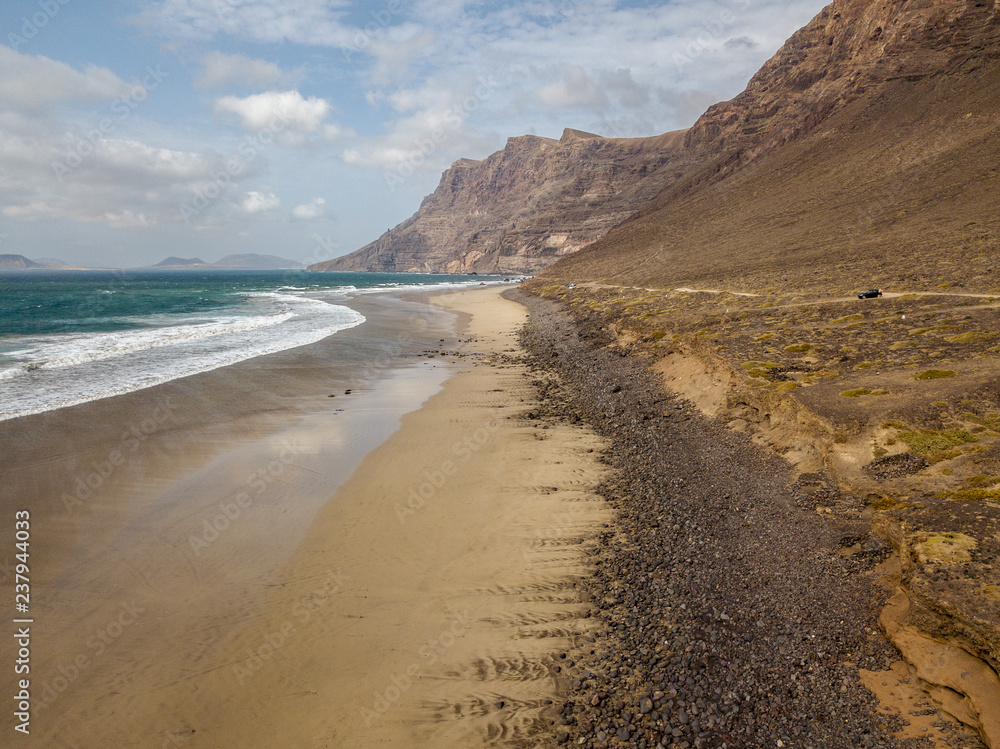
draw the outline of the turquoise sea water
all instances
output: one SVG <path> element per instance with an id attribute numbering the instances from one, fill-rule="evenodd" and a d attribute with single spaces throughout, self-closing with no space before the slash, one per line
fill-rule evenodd
<path id="1" fill-rule="evenodd" d="M 319 273 L 300 271 L 32 271 L 0 273 L 0 421 L 139 389 L 258 356 L 314 342 L 364 322 L 363 316 L 343 303 L 354 295 L 411 289 L 456 288 L 492 280 L 484 277 L 397 274 Z"/>

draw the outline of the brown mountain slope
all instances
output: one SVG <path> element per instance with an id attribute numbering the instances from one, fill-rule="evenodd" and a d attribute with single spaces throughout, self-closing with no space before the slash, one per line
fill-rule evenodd
<path id="1" fill-rule="evenodd" d="M 598 242 L 544 270 L 530 287 L 570 304 L 585 337 L 611 341 L 625 354 L 647 355 L 665 384 L 735 430 L 748 432 L 797 466 L 797 484 L 829 519 L 866 518 L 896 552 L 882 580 L 894 591 L 879 621 L 908 664 L 894 664 L 901 681 L 886 672 L 863 675 L 870 687 L 898 706 L 903 687 L 918 686 L 948 713 L 975 729 L 985 746 L 1000 747 L 1000 575 L 995 564 L 1000 524 L 1000 425 L 1000 395 L 997 365 L 1000 221 L 1000 3 L 957 0 L 838 0 L 789 41 L 735 100 L 715 106 L 687 132 L 686 146 L 701 152 L 702 165 Z M 956 539 L 977 551 L 954 559 L 932 558 L 931 545 Z M 849 294 L 873 286 L 886 288 L 885 298 L 863 302 Z M 691 292 L 691 288 L 751 292 L 748 296 Z M 940 449 L 943 434 L 956 437 L 951 449 Z M 943 739 L 938 746 L 972 745 Z"/>
<path id="2" fill-rule="evenodd" d="M 893 287 L 930 288 L 942 283 L 964 284 L 982 289 L 1000 286 L 995 265 L 1000 236 L 1000 4 L 917 0 L 851 0 L 833 3 L 787 43 L 735 100 L 713 107 L 688 132 L 685 145 L 701 151 L 704 167 L 662 193 L 651 205 L 579 255 L 564 260 L 546 272 L 555 277 L 648 286 L 712 286 L 759 288 L 783 284 L 848 288 L 873 283 Z"/>
<path id="3" fill-rule="evenodd" d="M 867 258 L 856 267 L 867 268 L 885 252 L 909 271 L 910 253 L 937 246 L 936 236 L 961 234 L 960 244 L 988 252 L 996 238 L 995 224 L 980 200 L 989 198 L 994 159 L 999 1 L 955 0 L 836 0 L 794 36 L 769 60 L 735 99 L 712 106 L 690 130 L 643 139 L 608 139 L 568 129 L 559 141 L 531 136 L 510 139 L 505 148 L 482 161 L 456 161 L 415 215 L 361 250 L 311 268 L 321 270 L 532 272 L 599 240 L 616 224 L 626 224 L 583 254 L 560 263 L 554 275 L 587 279 L 603 278 L 640 283 L 670 283 L 667 278 L 717 278 L 722 267 L 731 279 L 780 263 L 817 262 L 829 252 Z M 844 283 L 856 271 L 845 266 Z"/>
<path id="4" fill-rule="evenodd" d="M 346 256 L 311 266 L 312 270 L 349 270 L 431 272 L 482 272 L 513 273 L 532 272 L 594 241 L 656 195 L 684 169 L 683 131 L 650 138 L 612 139 L 567 129 L 559 141 L 529 135 L 509 139 L 505 147 L 482 161 L 460 160 L 445 172 L 436 191 L 427 197 L 416 214 L 372 243 Z"/>

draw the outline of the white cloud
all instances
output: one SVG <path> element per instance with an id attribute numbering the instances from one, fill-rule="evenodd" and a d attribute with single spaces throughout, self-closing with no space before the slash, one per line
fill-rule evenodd
<path id="1" fill-rule="evenodd" d="M 503 143 L 501 137 L 529 133 L 558 137 L 564 127 L 575 127 L 617 137 L 651 135 L 689 126 L 708 104 L 736 94 L 771 51 L 824 4 L 824 0 L 764 0 L 752 5 L 746 0 L 707 0 L 703 4 L 655 2 L 624 4 L 606 0 L 552 3 L 523 0 L 501 5 L 454 0 L 437 0 L 415 0 L 401 26 L 375 35 L 365 50 L 371 57 L 367 104 L 388 114 L 384 134 L 354 137 L 341 154 L 347 164 L 382 170 L 389 180 L 418 172 L 436 174 L 458 157 L 482 158 Z M 753 38 L 758 46 L 725 43 L 733 38 Z"/>
<path id="2" fill-rule="evenodd" d="M 599 76 L 600 86 L 604 91 L 613 95 L 622 106 L 629 108 L 637 108 L 646 104 L 650 98 L 650 86 L 640 85 L 633 79 L 631 70 L 623 68 L 613 71 L 606 70 L 601 72 Z"/>
<path id="3" fill-rule="evenodd" d="M 5 206 L 2 212 L 5 217 L 30 221 L 52 217 L 56 213 L 53 209 L 42 201 L 32 201 L 21 205 L 13 205 Z"/>
<path id="4" fill-rule="evenodd" d="M 251 214 L 257 214 L 269 212 L 275 210 L 280 207 L 280 199 L 273 193 L 250 191 L 246 195 L 239 207 L 244 213 Z"/>
<path id="5" fill-rule="evenodd" d="M 133 86 L 122 80 L 110 70 L 90 65 L 80 72 L 65 64 L 45 57 L 22 54 L 0 44 L 0 110 L 15 111 L 31 113 L 47 109 L 57 104 L 109 100 L 130 94 Z"/>
<path id="6" fill-rule="evenodd" d="M 107 212 L 104 217 L 106 224 L 112 228 L 125 229 L 145 229 L 150 227 L 151 223 L 144 213 L 135 213 L 130 210 L 126 209 L 118 212 Z"/>
<path id="7" fill-rule="evenodd" d="M 267 88 L 279 84 L 287 83 L 289 78 L 277 64 L 265 60 L 255 59 L 239 54 L 226 54 L 219 52 L 212 52 L 202 57 L 202 71 L 196 76 L 195 85 L 203 89 L 215 89 L 230 85 L 236 85 L 254 88 Z"/>
<path id="8" fill-rule="evenodd" d="M 306 203 L 296 206 L 291 213 L 292 217 L 301 220 L 309 220 L 329 216 L 329 211 L 325 199 L 321 197 L 315 197 Z"/>
<path id="9" fill-rule="evenodd" d="M 388 135 L 365 138 L 343 152 L 343 160 L 352 165 L 378 168 L 407 175 L 415 170 L 438 172 L 454 160 L 470 153 L 476 154 L 486 152 L 496 147 L 497 143 L 495 136 L 482 133 L 468 122 L 468 111 L 459 103 L 447 106 L 432 106 L 397 120 Z"/>
<path id="10" fill-rule="evenodd" d="M 242 127 L 249 133 L 270 130 L 277 134 L 277 140 L 285 146 L 302 146 L 307 140 L 306 136 L 318 131 L 332 108 L 326 100 L 315 97 L 304 98 L 297 90 L 287 91 L 270 91 L 245 97 L 227 96 L 217 99 L 214 108 L 216 115 L 232 113 L 240 119 Z"/>
<path id="11" fill-rule="evenodd" d="M 146 230 L 160 224 L 182 221 L 182 207 L 201 201 L 191 220 L 196 223 L 212 222 L 230 208 L 228 201 L 238 193 L 240 183 L 255 176 L 265 160 L 230 159 L 206 149 L 195 151 L 152 145 L 133 135 L 141 126 L 141 116 L 129 110 L 123 115 L 114 105 L 135 86 L 127 84 L 109 71 L 90 67 L 81 72 L 64 64 L 0 47 L 0 202 L 4 218 L 21 223 L 64 220 L 103 224 L 114 229 Z M 83 111 L 69 105 L 85 102 L 90 105 Z"/>
<path id="12" fill-rule="evenodd" d="M 359 137 L 341 154 L 344 161 L 352 165 L 382 169 L 388 173 L 408 175 L 417 170 L 436 173 L 458 158 L 472 154 L 484 155 L 498 146 L 498 137 L 492 132 L 483 133 L 472 121 L 477 112 L 496 94 L 499 82 L 466 74 L 462 76 L 437 76 L 412 89 L 399 89 L 388 94 L 375 94 L 370 99 L 376 103 L 384 102 L 400 115 L 392 121 L 388 134 L 377 136 Z"/>
<path id="13" fill-rule="evenodd" d="M 138 85 L 126 83 L 109 70 L 90 66 L 81 72 L 61 62 L 17 52 L 0 45 L 0 159 L 4 165 L 0 177 L 0 198 L 4 217 L 22 223 L 64 219 L 90 223 L 102 223 L 114 228 L 145 228 L 162 221 L 176 221 L 179 216 L 178 206 L 225 165 L 222 157 L 154 147 L 125 136 L 125 131 L 138 118 L 129 109 L 124 116 L 113 108 Z M 86 112 L 70 105 L 88 103 Z"/>
<path id="14" fill-rule="evenodd" d="M 574 65 L 560 65 L 555 70 L 556 80 L 536 90 L 531 97 L 534 103 L 543 107 L 561 110 L 583 108 L 605 107 L 609 103 L 603 89 L 596 84 L 582 67 Z"/>
<path id="15" fill-rule="evenodd" d="M 347 0 L 162 0 L 148 4 L 134 20 L 147 31 L 171 38 L 190 40 L 206 40 L 222 34 L 261 43 L 288 42 L 324 46 L 349 46 L 353 44 L 356 30 L 342 23 L 342 18 L 350 4 Z"/>
<path id="16" fill-rule="evenodd" d="M 328 124 L 323 127 L 323 138 L 329 143 L 333 144 L 338 143 L 345 139 L 355 136 L 354 131 L 348 128 L 344 128 L 335 124 Z"/>
<path id="17" fill-rule="evenodd" d="M 433 29 L 407 24 L 406 26 L 393 29 L 379 38 L 373 38 L 366 49 L 376 59 L 371 78 L 377 84 L 387 84 L 412 77 L 415 71 L 413 64 L 415 59 L 430 54 L 438 36 Z"/>
<path id="18" fill-rule="evenodd" d="M 261 241 L 260 227 L 276 232 L 286 223 L 273 220 L 277 215 L 304 222 L 284 228 L 303 232 L 313 214 L 329 207 L 313 198 L 282 207 L 277 195 L 323 195 L 336 206 L 358 206 L 356 224 L 383 230 L 387 207 L 405 217 L 405 200 L 374 200 L 383 176 L 417 174 L 409 188 L 415 193 L 432 189 L 441 170 L 459 156 L 481 158 L 502 145 L 505 137 L 530 132 L 556 137 L 565 126 L 623 137 L 663 132 L 691 124 L 707 105 L 738 92 L 761 63 L 827 0 L 711 0 L 668 3 L 657 0 L 512 0 L 506 4 L 468 0 L 230 0 L 140 0 L 136 22 L 165 42 L 159 47 L 147 40 L 146 56 L 122 61 L 117 73 L 102 67 L 72 65 L 0 47 L 0 210 L 14 233 L 43 231 L 61 221 L 90 222 L 93 236 L 109 236 L 103 226 L 144 231 L 152 239 L 161 224 L 183 224 L 179 209 L 198 204 L 188 219 L 207 236 L 226 226 L 228 242 L 249 226 L 254 241 Z M 118 76 L 136 74 L 165 49 L 198 62 L 194 84 L 213 94 L 215 115 L 241 131 L 214 132 L 197 111 L 202 97 L 178 76 L 109 132 L 87 139 L 118 97 L 128 96 L 137 85 Z M 293 152 L 272 145 L 252 148 L 253 157 L 230 169 L 238 138 L 252 138 L 270 126 L 275 144 L 311 149 Z M 84 25 L 60 30 L 76 56 L 105 38 Z M 323 158 L 336 148 L 345 163 L 370 169 L 366 175 Z M 52 164 L 78 161 L 60 180 Z M 258 177 L 267 171 L 269 185 L 262 188 Z M 149 119 L 169 110 L 160 124 Z M 368 92 L 350 92 L 360 82 Z"/>

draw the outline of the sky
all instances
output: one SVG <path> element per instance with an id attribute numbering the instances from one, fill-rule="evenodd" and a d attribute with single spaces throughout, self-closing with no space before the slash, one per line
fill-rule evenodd
<path id="1" fill-rule="evenodd" d="M 528 133 L 557 139 L 567 127 L 614 137 L 647 136 L 689 127 L 709 105 L 738 95 L 758 68 L 825 5 L 824 0 L 512 0 L 505 2 L 446 0 L 5 0 L 0 5 L 0 252 L 101 267 L 142 267 L 171 255 L 215 261 L 231 253 L 272 254 L 308 264 L 354 251 L 411 215 L 437 186 L 441 172 L 458 158 L 480 159 L 503 147 L 507 138 Z"/>

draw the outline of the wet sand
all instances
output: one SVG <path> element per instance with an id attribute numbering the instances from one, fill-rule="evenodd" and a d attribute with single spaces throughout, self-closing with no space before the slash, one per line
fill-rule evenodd
<path id="1" fill-rule="evenodd" d="M 0 425 L 4 473 L 4 508 L 31 506 L 33 534 L 33 738 L 51 746 L 463 746 L 533 731 L 561 672 L 557 653 L 589 631 L 576 579 L 586 572 L 588 540 L 609 514 L 590 490 L 601 474 L 594 456 L 601 443 L 582 427 L 540 428 L 517 416 L 531 407 L 533 391 L 522 367 L 490 353 L 511 348 L 524 309 L 488 289 L 451 295 L 443 302 L 462 314 L 447 314 L 407 302 L 373 299 L 362 302 L 369 323 L 316 344 L 117 398 Z M 418 356 L 426 348 L 456 350 L 466 327 L 479 342 L 461 344 L 468 356 L 451 364 Z M 389 346 L 400 327 L 411 328 L 404 346 Z"/>

